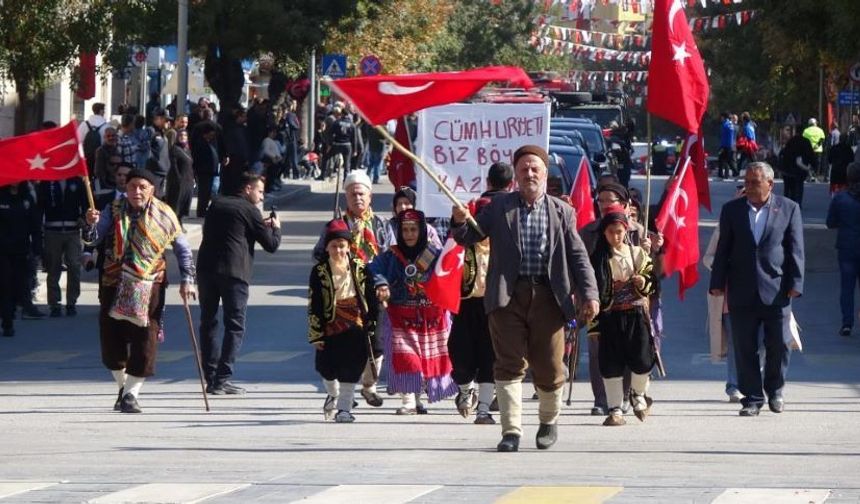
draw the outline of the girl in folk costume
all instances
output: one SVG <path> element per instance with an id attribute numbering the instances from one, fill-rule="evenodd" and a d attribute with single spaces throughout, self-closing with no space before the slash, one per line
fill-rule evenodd
<path id="1" fill-rule="evenodd" d="M 454 401 L 458 411 L 465 419 L 477 408 L 474 424 L 496 424 L 490 413 L 490 407 L 495 390 L 493 368 L 495 357 L 489 330 L 488 320 L 483 304 L 489 258 L 489 237 L 465 249 L 464 269 L 461 285 L 461 297 L 460 310 L 453 318 L 448 347 L 453 368 L 452 377 L 460 389 Z M 475 201 L 474 209 L 470 203 L 473 215 L 478 213 L 492 199 L 485 197 Z M 477 391 L 474 387 L 475 381 L 478 385 Z"/>
<path id="2" fill-rule="evenodd" d="M 316 349 L 315 368 L 322 377 L 327 394 L 323 408 L 324 415 L 327 420 L 332 419 L 339 423 L 349 423 L 355 421 L 351 411 L 353 406 L 355 385 L 359 380 L 368 358 L 368 339 L 375 329 L 378 312 L 373 283 L 367 276 L 365 264 L 350 252 L 351 233 L 344 220 L 336 219 L 327 223 L 324 241 L 327 257 L 312 268 L 309 281 L 308 333 L 309 341 Z"/>
<path id="3" fill-rule="evenodd" d="M 600 222 L 600 235 L 591 259 L 598 285 L 600 298 L 600 314 L 589 330 L 590 335 L 597 334 L 599 345 L 599 366 L 606 391 L 609 414 L 602 425 L 609 426 L 625 425 L 622 410 L 624 394 L 622 379 L 625 368 L 631 369 L 631 404 L 637 418 L 644 421 L 650 411 L 651 398 L 646 395 L 649 383 L 649 374 L 655 363 L 655 356 L 647 313 L 648 309 L 647 298 L 654 290 L 653 267 L 649 254 L 641 248 L 625 241 L 629 224 L 625 209 L 620 205 L 613 205 L 606 209 Z"/>
<path id="4" fill-rule="evenodd" d="M 404 210 L 415 209 L 417 198 L 417 194 L 411 187 L 405 186 L 399 189 L 394 195 L 392 200 L 393 208 L 393 217 L 387 221 L 386 225 L 387 229 L 387 242 L 384 247 L 384 250 L 397 243 L 397 215 Z M 428 223 L 426 226 L 427 230 L 428 242 L 431 246 L 441 249 L 443 245 L 436 228 Z"/>
<path id="5" fill-rule="evenodd" d="M 451 363 L 448 355 L 447 342 L 450 328 L 448 311 L 434 305 L 427 299 L 423 284 L 432 272 L 440 250 L 428 245 L 424 214 L 416 210 L 406 210 L 398 214 L 397 243 L 375 259 L 369 268 L 373 272 L 377 296 L 381 302 L 388 302 L 387 310 L 388 320 L 385 329 L 386 366 L 388 373 L 388 392 L 401 394 L 402 407 L 397 410 L 397 414 L 414 414 L 420 411 L 416 396 L 426 389 L 430 402 L 435 402 L 455 394 L 458 388 L 451 377 Z"/>

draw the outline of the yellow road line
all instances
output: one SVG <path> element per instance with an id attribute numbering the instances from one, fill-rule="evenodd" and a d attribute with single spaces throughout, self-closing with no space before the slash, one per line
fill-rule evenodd
<path id="1" fill-rule="evenodd" d="M 619 493 L 624 488 L 620 487 L 535 486 L 523 486 L 497 499 L 496 504 L 600 504 Z"/>

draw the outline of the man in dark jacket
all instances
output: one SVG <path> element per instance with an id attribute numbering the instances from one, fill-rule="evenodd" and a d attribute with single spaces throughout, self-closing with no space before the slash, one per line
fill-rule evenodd
<path id="1" fill-rule="evenodd" d="M 215 199 L 208 211 L 203 228 L 203 236 L 199 251 L 197 265 L 201 312 L 200 334 L 204 371 L 208 386 L 206 392 L 217 395 L 243 395 L 245 390 L 229 382 L 233 374 L 233 365 L 239 351 L 244 337 L 245 319 L 254 252 L 254 243 L 259 243 L 268 253 L 274 253 L 280 245 L 280 223 L 276 215 L 263 219 L 257 205 L 264 199 L 264 183 L 258 175 L 243 174 L 238 194 Z M 224 306 L 223 311 L 224 333 L 223 344 L 219 345 L 216 335 L 218 305 L 221 300 Z"/>
<path id="2" fill-rule="evenodd" d="M 784 196 L 794 201 L 802 207 L 804 182 L 810 175 L 815 162 L 815 155 L 811 143 L 802 135 L 802 131 L 798 129 L 795 135 L 785 145 L 779 155 L 780 171 L 783 175 L 784 187 Z"/>
<path id="3" fill-rule="evenodd" d="M 2 318 L 3 336 L 10 337 L 14 335 L 13 320 L 17 304 L 22 305 L 24 318 L 41 318 L 45 316 L 32 303 L 29 290 L 28 265 L 28 255 L 40 256 L 42 243 L 40 217 L 34 201 L 27 190 L 23 188 L 24 184 L 0 188 L 0 276 L 3 280 L 0 284 L 0 314 Z"/>

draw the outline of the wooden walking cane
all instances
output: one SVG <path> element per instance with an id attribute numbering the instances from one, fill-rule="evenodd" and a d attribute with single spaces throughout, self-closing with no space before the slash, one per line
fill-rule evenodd
<path id="1" fill-rule="evenodd" d="M 336 166 L 336 189 L 334 195 L 334 205 L 333 218 L 336 219 L 341 217 L 340 201 L 341 185 L 341 180 L 342 170 L 344 166 L 344 162 L 342 154 L 338 154 L 334 157 L 333 161 Z"/>
<path id="2" fill-rule="evenodd" d="M 569 327 L 569 332 L 572 336 L 572 347 L 570 355 L 568 357 L 568 381 L 569 385 L 567 398 L 566 401 L 566 405 L 570 406 L 572 402 L 572 394 L 578 361 L 579 343 L 580 339 L 578 334 L 579 327 L 575 320 L 574 320 L 571 327 Z"/>
<path id="3" fill-rule="evenodd" d="M 206 411 L 210 411 L 203 374 L 201 358 L 193 325 L 193 320 L 187 300 L 183 298 L 183 302 L 184 310 L 188 324 L 192 347 L 194 354 L 203 397 Z"/>

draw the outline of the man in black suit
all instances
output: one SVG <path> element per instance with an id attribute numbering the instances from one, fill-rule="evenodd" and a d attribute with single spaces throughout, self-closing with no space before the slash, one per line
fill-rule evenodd
<path id="1" fill-rule="evenodd" d="M 802 295 L 804 271 L 804 243 L 800 208 L 796 202 L 772 193 L 774 175 L 771 166 L 761 161 L 748 164 L 744 185 L 747 196 L 730 201 L 723 206 L 720 217 L 720 233 L 711 274 L 710 291 L 711 295 L 727 295 L 740 392 L 743 394 L 741 416 L 757 416 L 767 394 L 770 411 L 781 413 L 784 407 L 783 390 L 790 353 L 785 343 L 784 333 L 788 328 L 792 299 Z M 763 325 L 764 331 L 765 361 L 764 381 L 761 374 L 758 347 L 758 334 Z"/>
<path id="2" fill-rule="evenodd" d="M 264 220 L 257 206 L 264 199 L 264 182 L 259 176 L 247 173 L 242 175 L 238 194 L 216 198 L 209 207 L 203 227 L 203 236 L 197 262 L 201 312 L 200 336 L 204 371 L 208 386 L 206 392 L 217 395 L 243 395 L 245 390 L 229 382 L 233 374 L 233 366 L 244 338 L 245 318 L 253 260 L 255 242 L 260 244 L 267 252 L 274 253 L 280 245 L 280 222 L 275 214 Z M 219 301 L 223 302 L 224 337 L 222 346 L 218 343 L 216 333 Z"/>

